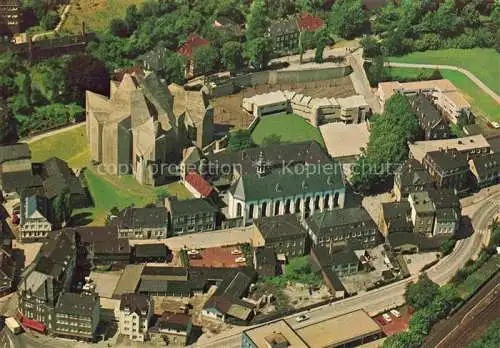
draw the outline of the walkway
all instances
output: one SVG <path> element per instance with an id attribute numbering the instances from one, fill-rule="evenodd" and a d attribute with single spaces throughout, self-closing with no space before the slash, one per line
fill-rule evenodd
<path id="1" fill-rule="evenodd" d="M 62 26 L 66 20 L 71 6 L 70 4 L 66 5 L 61 15 L 59 23 L 57 25 L 54 30 L 36 34 L 32 36 L 32 41 L 36 41 L 39 37 L 43 39 L 44 38 L 49 35 L 53 35 L 58 32 L 59 32 Z"/>
<path id="2" fill-rule="evenodd" d="M 29 144 L 37 141 L 57 134 L 66 132 L 76 128 L 85 126 L 85 122 L 81 122 L 79 123 L 78 123 L 67 126 L 53 130 L 52 130 L 39 134 L 33 136 L 20 139 L 19 142 L 21 142 Z"/>
<path id="3" fill-rule="evenodd" d="M 465 69 L 454 66 L 448 65 L 440 65 L 422 64 L 400 63 L 390 62 L 383 64 L 388 67 L 416 68 L 442 69 L 445 70 L 452 70 L 460 72 L 467 76 L 470 79 L 482 90 L 490 96 L 500 105 L 500 96 L 498 95 L 485 84 L 469 71 Z"/>

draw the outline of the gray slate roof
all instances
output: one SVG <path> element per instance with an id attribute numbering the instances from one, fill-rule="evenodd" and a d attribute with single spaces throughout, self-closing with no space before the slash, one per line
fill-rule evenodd
<path id="1" fill-rule="evenodd" d="M 23 159 L 31 159 L 31 152 L 28 145 L 24 143 L 19 143 L 12 145 L 0 146 L 0 164 L 9 161 Z"/>
<path id="2" fill-rule="evenodd" d="M 468 164 L 466 155 L 454 148 L 450 149 L 427 152 L 424 158 L 424 160 L 430 159 L 437 166 L 438 170 L 448 172 L 456 170 L 462 170 L 468 168 Z"/>
<path id="3" fill-rule="evenodd" d="M 55 157 L 52 157 L 43 163 L 41 174 L 46 197 L 51 199 L 61 194 L 67 186 L 71 195 L 80 195 L 85 196 L 86 192 L 78 178 L 74 174 L 65 161 Z"/>
<path id="4" fill-rule="evenodd" d="M 147 313 L 149 309 L 150 301 L 149 297 L 145 295 L 134 293 L 121 294 L 120 305 L 120 310 L 125 310 L 125 308 L 128 308 L 130 312 L 134 312 L 140 315 L 144 312 Z"/>
<path id="5" fill-rule="evenodd" d="M 354 207 L 352 208 L 338 209 L 316 213 L 309 217 L 306 222 L 310 229 L 316 234 L 323 235 L 342 234 L 347 231 L 352 231 L 355 225 L 360 225 L 360 229 L 377 229 L 377 226 L 365 209 L 361 207 Z"/>
<path id="6" fill-rule="evenodd" d="M 278 216 L 266 217 L 262 217 L 254 220 L 254 224 L 262 235 L 266 241 L 279 240 L 300 237 L 306 238 L 307 232 L 301 224 L 296 215 L 280 215 Z"/>
<path id="7" fill-rule="evenodd" d="M 193 214 L 202 213 L 215 213 L 218 211 L 216 207 L 206 200 L 201 198 L 195 198 L 197 199 L 179 200 L 171 200 L 170 211 L 171 215 L 174 216 Z"/>
<path id="8" fill-rule="evenodd" d="M 140 228 L 157 228 L 166 227 L 168 219 L 166 209 L 161 207 L 148 207 L 140 208 L 132 207 L 128 207 L 121 211 L 117 219 L 116 224 L 121 228 L 131 229 Z"/>
<path id="9" fill-rule="evenodd" d="M 60 296 L 56 306 L 56 311 L 61 313 L 75 314 L 91 316 L 93 311 L 95 307 L 99 305 L 99 297 L 96 295 L 85 295 L 76 293 L 66 292 Z"/>

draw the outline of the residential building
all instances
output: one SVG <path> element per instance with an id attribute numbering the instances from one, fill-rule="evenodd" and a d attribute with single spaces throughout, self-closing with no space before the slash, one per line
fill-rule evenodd
<path id="1" fill-rule="evenodd" d="M 328 248 L 332 245 L 347 242 L 363 248 L 368 248 L 379 244 L 381 240 L 379 231 L 377 226 L 363 207 L 355 207 L 339 210 L 327 211 L 315 214 L 305 220 L 305 225 L 314 247 L 322 246 Z"/>
<path id="2" fill-rule="evenodd" d="M 293 16 L 289 16 L 291 17 L 281 19 L 276 21 L 272 22 L 268 30 L 268 34 L 271 38 L 273 42 L 273 50 L 280 52 L 293 52 L 298 49 L 299 35 L 299 28 L 297 24 L 297 19 Z"/>
<path id="3" fill-rule="evenodd" d="M 427 191 L 421 192 L 410 193 L 408 200 L 411 207 L 411 217 L 414 228 L 414 233 L 420 233 L 424 234 L 428 236 L 432 235 L 433 231 L 435 214 L 436 211 L 433 203 L 431 200 Z"/>
<path id="4" fill-rule="evenodd" d="M 191 34 L 184 43 L 178 50 L 177 52 L 188 59 L 187 60 L 185 71 L 185 75 L 189 78 L 194 76 L 198 74 L 198 70 L 195 64 L 194 58 L 195 56 L 194 54 L 197 48 L 209 45 L 209 41 L 206 40 L 196 34 Z"/>
<path id="5" fill-rule="evenodd" d="M 418 234 L 410 232 L 397 232 L 386 235 L 386 241 L 389 245 L 391 249 L 394 253 L 407 254 L 418 253 L 420 249 L 420 237 Z"/>
<path id="6" fill-rule="evenodd" d="M 16 263 L 12 255 L 12 248 L 3 246 L 0 249 L 0 296 L 5 296 L 10 293 L 11 293 L 13 289 L 14 279 L 16 268 Z"/>
<path id="7" fill-rule="evenodd" d="M 119 238 L 138 239 L 161 239 L 167 237 L 168 223 L 168 217 L 166 209 L 161 207 L 146 207 L 142 208 L 128 207 L 121 211 L 118 216 L 112 222 L 117 226 Z"/>
<path id="8" fill-rule="evenodd" d="M 23 17 L 22 10 L 22 5 L 21 0 L 5 0 L 0 3 L 0 35 L 12 36 L 22 31 L 22 21 Z"/>
<path id="9" fill-rule="evenodd" d="M 133 248 L 133 260 L 135 263 L 139 263 L 156 262 L 160 263 L 167 262 L 171 257 L 169 250 L 165 244 L 136 244 Z"/>
<path id="10" fill-rule="evenodd" d="M 79 178 L 76 177 L 73 171 L 66 162 L 56 157 L 52 157 L 42 163 L 33 163 L 33 170 L 35 174 L 39 174 L 43 181 L 44 194 L 47 199 L 52 202 L 58 197 L 60 197 L 65 194 L 69 194 L 70 204 L 73 209 L 86 207 L 90 204 L 88 195 Z"/>
<path id="11" fill-rule="evenodd" d="M 184 185 L 193 196 L 197 198 L 207 198 L 213 201 L 217 200 L 217 192 L 214 187 L 209 184 L 202 175 L 197 172 L 191 169 L 185 176 L 183 181 Z"/>
<path id="12" fill-rule="evenodd" d="M 140 275 L 139 284 L 136 291 L 141 294 L 148 296 L 164 296 L 187 297 L 191 296 L 191 285 L 188 280 L 189 276 L 188 269 L 181 267 L 151 267 L 147 266 L 142 269 L 142 273 Z"/>
<path id="13" fill-rule="evenodd" d="M 259 276 L 268 276 L 272 277 L 278 275 L 278 264 L 277 257 L 276 253 L 272 247 L 258 247 L 254 249 L 254 253 L 253 257 L 254 267 L 256 271 Z"/>
<path id="14" fill-rule="evenodd" d="M 74 231 L 68 230 L 59 230 L 41 247 L 40 251 L 35 260 L 24 272 L 18 288 L 19 301 L 18 308 L 23 325 L 38 331 L 43 332 L 47 331 L 52 332 L 56 327 L 55 320 L 56 306 L 60 297 L 61 293 L 69 291 L 71 281 L 76 262 L 76 239 Z"/>
<path id="15" fill-rule="evenodd" d="M 459 228 L 461 217 L 461 203 L 456 193 L 450 189 L 443 189 L 439 190 L 431 189 L 428 192 L 436 211 L 432 237 L 447 235 L 453 235 Z"/>
<path id="16" fill-rule="evenodd" d="M 467 161 L 467 157 L 456 149 L 445 149 L 437 151 L 428 152 L 423 159 L 423 165 L 438 188 L 448 188 L 453 189 L 459 192 L 467 190 L 469 181 L 469 169 Z"/>
<path id="17" fill-rule="evenodd" d="M 422 163 L 423 159 L 427 153 L 444 149 L 456 149 L 470 159 L 477 156 L 481 156 L 490 152 L 490 145 L 489 143 L 482 134 L 478 135 L 459 138 L 439 140 L 422 141 L 418 141 L 408 144 L 409 148 L 410 157 Z"/>
<path id="18" fill-rule="evenodd" d="M 81 227 L 72 229 L 76 232 L 78 244 L 86 248 L 88 253 L 87 258 L 93 266 L 105 265 L 106 266 L 112 265 L 122 266 L 130 263 L 131 255 L 131 249 L 128 240 L 118 238 L 118 231 L 116 225 L 112 224 L 105 225 L 107 226 L 89 227 Z"/>
<path id="19" fill-rule="evenodd" d="M 377 93 L 382 109 L 383 110 L 385 102 L 395 93 L 402 93 L 408 96 L 413 96 L 421 93 L 431 97 L 440 110 L 443 112 L 450 121 L 456 124 L 460 114 L 464 113 L 470 117 L 472 114 L 470 105 L 452 83 L 448 80 L 437 80 L 421 81 L 402 83 L 396 81 L 379 83 Z"/>
<path id="20" fill-rule="evenodd" d="M 53 332 L 56 336 L 71 338 L 81 340 L 94 341 L 96 330 L 100 320 L 100 302 L 98 294 L 89 295 L 65 292 L 60 297 L 55 308 L 55 324 Z"/>
<path id="21" fill-rule="evenodd" d="M 182 313 L 178 313 L 164 312 L 161 317 L 159 317 L 153 327 L 151 327 L 150 332 L 151 337 L 159 336 L 162 340 L 163 343 L 168 341 L 168 346 L 186 346 L 190 337 L 192 328 L 192 321 L 189 315 Z"/>
<path id="22" fill-rule="evenodd" d="M 31 196 L 23 197 L 20 207 L 20 222 L 19 226 L 20 238 L 23 242 L 37 241 L 48 237 L 48 233 L 52 231 L 53 225 L 50 220 L 50 208 L 48 199 L 43 196 L 33 195 Z"/>
<path id="23" fill-rule="evenodd" d="M 208 231 L 212 231 L 216 229 L 218 209 L 206 199 L 199 198 L 184 200 L 179 200 L 174 197 L 170 197 L 165 200 L 166 211 L 168 212 L 169 227 L 170 235 L 179 235 L 198 232 Z"/>
<path id="24" fill-rule="evenodd" d="M 262 217 L 254 220 L 254 231 L 252 240 L 255 246 L 271 248 L 278 254 L 283 254 L 290 257 L 304 255 L 307 233 L 296 215 L 278 215 L 278 216 L 266 217 Z"/>
<path id="25" fill-rule="evenodd" d="M 87 135 L 91 160 L 100 164 L 102 169 L 112 175 L 120 175 L 133 174 L 137 181 L 146 185 L 158 185 L 163 183 L 170 177 L 179 174 L 172 171 L 170 165 L 180 162 L 182 149 L 194 144 L 202 148 L 212 142 L 213 132 L 213 109 L 202 91 L 187 91 L 175 84 L 167 85 L 153 73 L 134 72 L 133 74 L 125 73 L 121 81 L 110 81 L 110 98 L 88 91 L 86 93 L 86 115 Z"/>
<path id="26" fill-rule="evenodd" d="M 0 198 L 4 200 L 10 200 L 19 199 L 21 193 L 28 192 L 32 193 L 36 192 L 43 193 L 42 180 L 39 175 L 33 173 L 31 161 L 31 152 L 27 144 L 20 143 L 15 145 L 0 146 Z"/>
<path id="27" fill-rule="evenodd" d="M 147 296 L 135 293 L 121 294 L 120 304 L 119 331 L 122 335 L 128 336 L 129 339 L 133 341 L 140 341 L 142 342 L 148 339 L 148 331 L 150 327 L 151 319 L 154 311 L 153 300 Z"/>
<path id="28" fill-rule="evenodd" d="M 398 168 L 395 173 L 393 191 L 396 197 L 396 201 L 400 201 L 406 199 L 411 192 L 420 192 L 432 187 L 433 183 L 429 175 L 423 166 L 419 162 L 414 159 L 409 159 Z"/>
<path id="29" fill-rule="evenodd" d="M 345 195 L 345 183 L 339 164 L 333 161 L 319 144 L 314 141 L 300 143 L 271 145 L 263 148 L 254 148 L 231 152 L 226 151 L 206 156 L 209 164 L 217 167 L 211 169 L 211 180 L 229 181 L 231 184 L 227 193 L 227 218 L 236 218 L 241 217 L 246 225 L 250 224 L 255 217 L 293 214 L 300 214 L 303 218 L 316 212 L 343 208 Z"/>
<path id="30" fill-rule="evenodd" d="M 481 156 L 472 158 L 468 162 L 470 170 L 474 178 L 474 181 L 477 187 L 484 187 L 496 184 L 500 177 L 500 152 L 488 154 Z"/>
<path id="31" fill-rule="evenodd" d="M 345 243 L 342 245 L 338 245 L 332 248 L 323 247 L 321 246 L 312 248 L 311 251 L 310 257 L 313 263 L 320 269 L 324 269 L 328 268 L 335 272 L 340 277 L 354 274 L 359 271 L 360 262 L 353 250 Z"/>
<path id="32" fill-rule="evenodd" d="M 418 93 L 415 97 L 410 98 L 410 104 L 417 117 L 420 127 L 423 131 L 425 140 L 431 140 L 446 139 L 451 137 L 451 131 L 448 125 L 432 102 L 427 96 L 422 93 Z"/>
<path id="33" fill-rule="evenodd" d="M 387 236 L 393 233 L 409 233 L 413 232 L 413 229 L 411 217 L 411 204 L 407 201 L 402 201 L 398 202 L 394 202 L 382 203 L 382 211 L 379 226 L 382 233 Z"/>

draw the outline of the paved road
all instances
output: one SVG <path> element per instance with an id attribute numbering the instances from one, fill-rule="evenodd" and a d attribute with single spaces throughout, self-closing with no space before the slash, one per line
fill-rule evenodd
<path id="1" fill-rule="evenodd" d="M 441 321 L 433 327 L 423 346 L 425 348 L 463 347 L 472 341 L 478 339 L 486 330 L 493 320 L 499 316 L 498 309 L 500 306 L 500 272 L 495 277 L 486 284 L 456 313 L 451 318 Z"/>
<path id="2" fill-rule="evenodd" d="M 440 65 L 422 64 L 400 63 L 390 62 L 383 64 L 388 67 L 396 67 L 417 68 L 421 68 L 442 69 L 453 70 L 458 71 L 464 74 L 469 78 L 482 90 L 489 95 L 500 105 L 500 96 L 498 95 L 485 84 L 469 71 L 465 69 L 459 67 L 448 65 Z"/>
<path id="3" fill-rule="evenodd" d="M 500 193 L 495 193 L 488 199 L 465 208 L 463 213 L 471 218 L 475 231 L 471 237 L 459 241 L 451 254 L 441 260 L 438 264 L 427 271 L 427 273 L 431 279 L 441 285 L 449 281 L 454 274 L 471 258 L 475 257 L 481 249 L 481 244 L 484 239 L 483 234 L 487 232 L 487 227 L 499 210 L 497 205 L 500 201 Z M 374 314 L 404 303 L 403 295 L 409 281 L 417 281 L 417 275 L 369 292 L 362 292 L 356 296 L 339 301 L 332 304 L 316 308 L 307 312 L 310 318 L 307 322 L 297 323 L 294 319 L 298 314 L 284 318 L 292 328 L 298 328 L 355 310 L 363 308 L 368 312 Z M 199 347 L 219 347 L 232 348 L 240 347 L 240 335 L 244 328 L 236 327 L 223 333 L 220 338 L 205 339 L 201 338 L 195 346 Z"/>

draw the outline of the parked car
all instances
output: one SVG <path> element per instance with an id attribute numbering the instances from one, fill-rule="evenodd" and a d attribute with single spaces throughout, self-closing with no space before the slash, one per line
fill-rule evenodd
<path id="1" fill-rule="evenodd" d="M 235 249 L 231 251 L 231 254 L 234 255 L 241 255 L 242 253 L 242 251 L 238 249 Z"/>
<path id="2" fill-rule="evenodd" d="M 300 315 L 295 318 L 296 322 L 302 322 L 308 320 L 310 317 L 304 314 L 302 315 Z"/>
<path id="3" fill-rule="evenodd" d="M 244 257 L 239 257 L 235 259 L 235 262 L 238 263 L 244 263 L 246 262 L 246 258 Z"/>
<path id="4" fill-rule="evenodd" d="M 381 317 L 377 317 L 376 319 L 381 325 L 385 325 L 387 324 L 385 320 Z"/>
<path id="5" fill-rule="evenodd" d="M 399 311 L 395 309 L 392 309 L 390 312 L 394 317 L 399 318 L 401 317 L 401 315 Z"/>
<path id="6" fill-rule="evenodd" d="M 388 313 L 383 313 L 385 314 L 382 314 L 383 319 L 388 323 L 392 322 L 392 318 L 391 317 Z"/>

